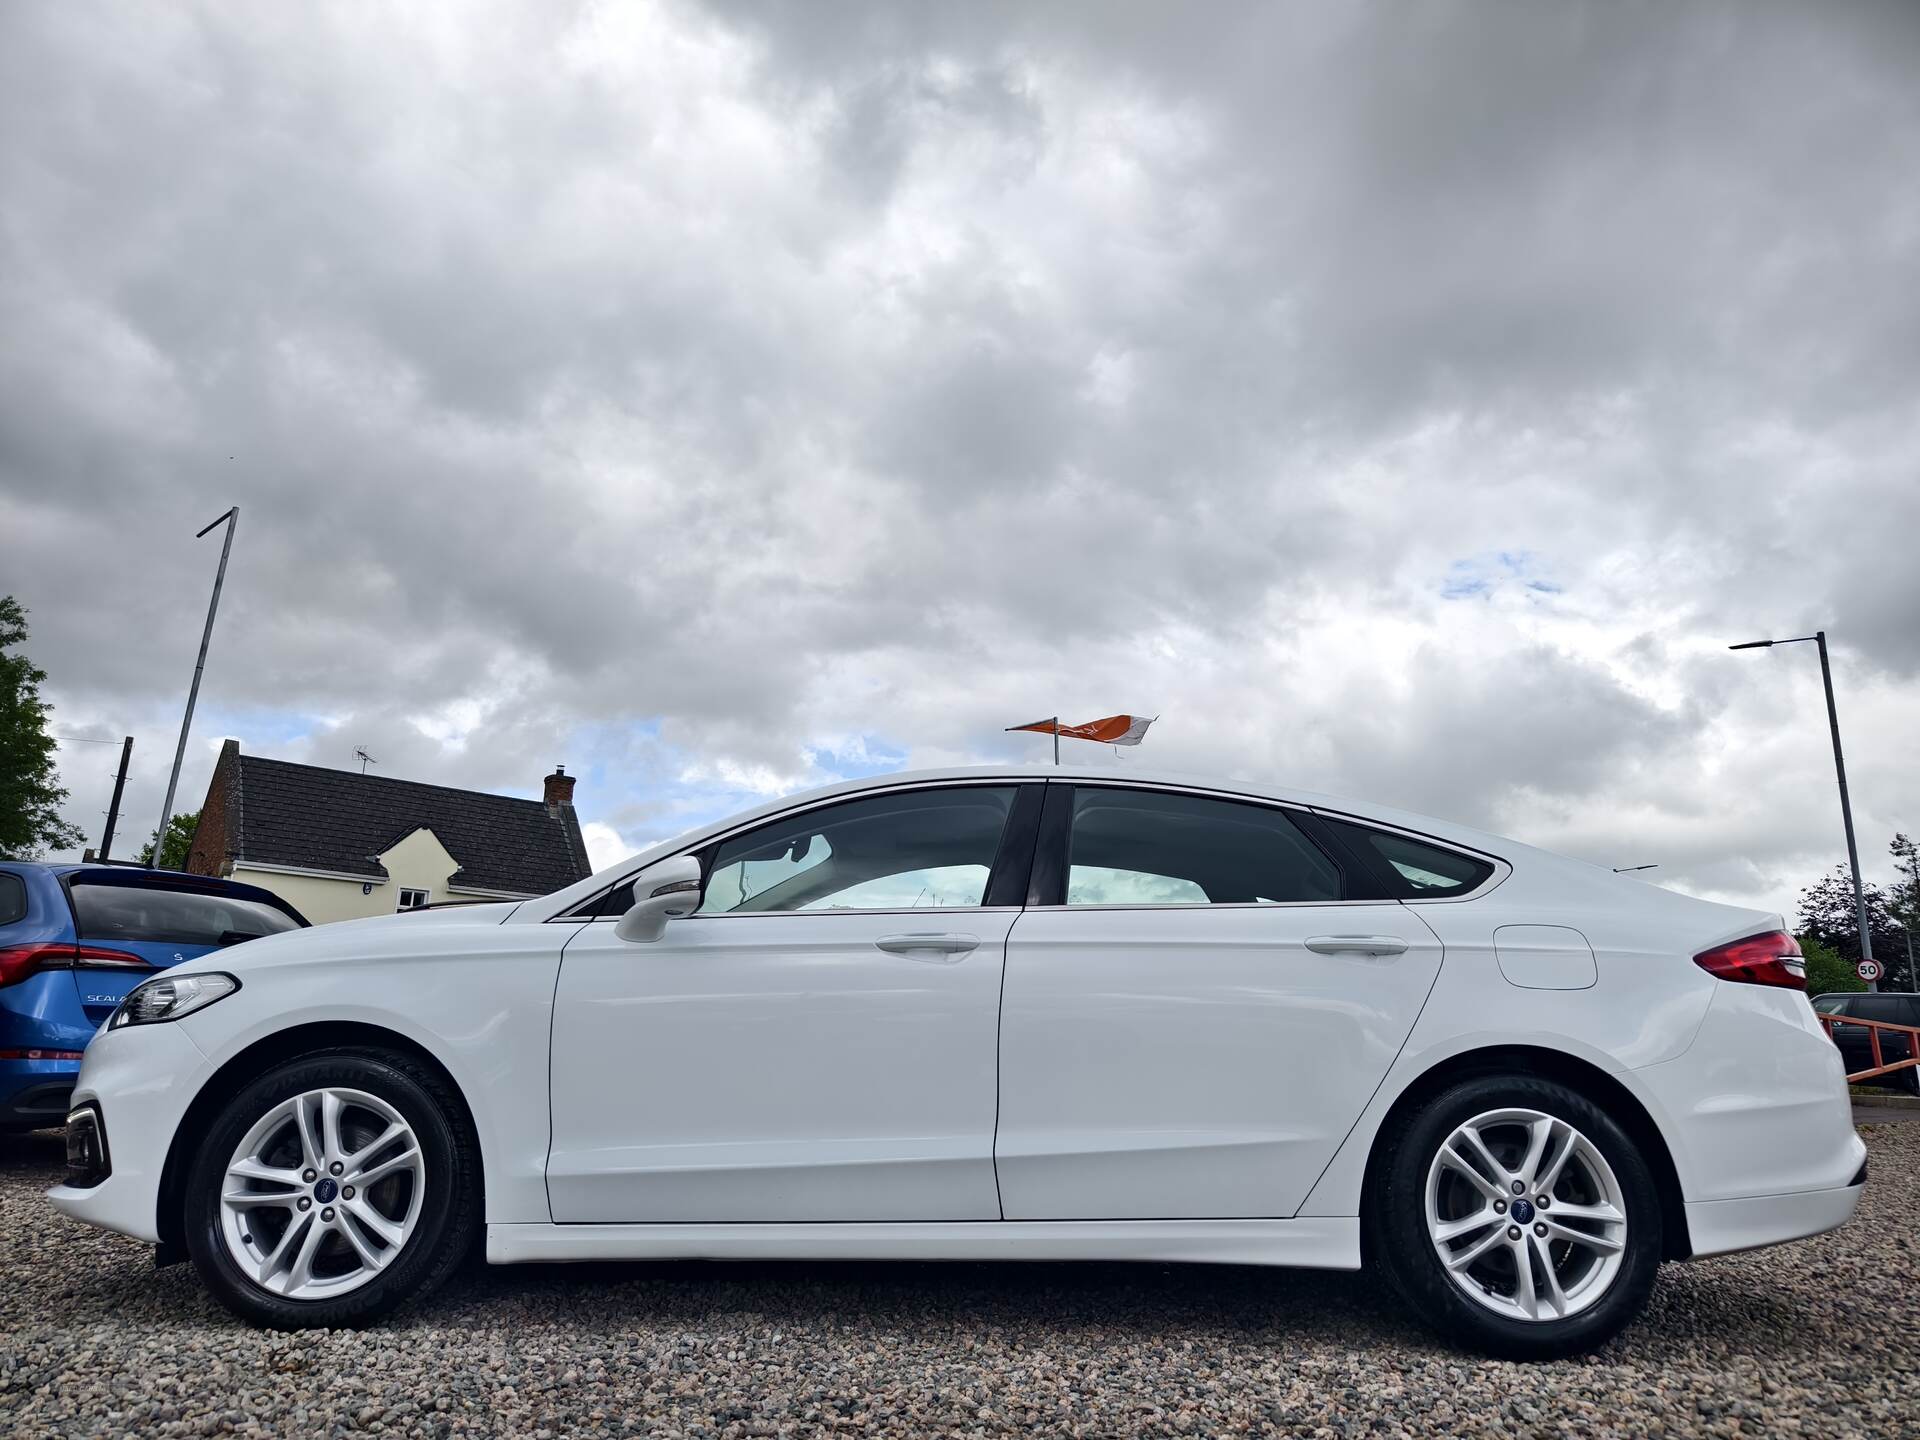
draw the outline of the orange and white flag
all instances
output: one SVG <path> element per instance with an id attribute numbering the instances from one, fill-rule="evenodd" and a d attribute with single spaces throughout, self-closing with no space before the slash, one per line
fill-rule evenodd
<path id="1" fill-rule="evenodd" d="M 1122 714 L 1073 725 L 1062 725 L 1055 717 L 1008 728 L 1009 731 L 1031 731 L 1102 743 L 1131 746 L 1140 744 L 1148 728 L 1159 717 L 1139 717 Z"/>

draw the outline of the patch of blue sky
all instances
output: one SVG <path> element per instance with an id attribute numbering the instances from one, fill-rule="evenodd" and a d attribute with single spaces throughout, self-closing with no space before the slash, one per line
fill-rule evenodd
<path id="1" fill-rule="evenodd" d="M 1534 552 L 1527 550 L 1497 550 L 1483 555 L 1459 559 L 1451 563 L 1439 586 L 1442 598 L 1449 600 L 1485 599 L 1512 585 L 1517 585 L 1531 595 L 1555 595 L 1563 593 L 1563 587 L 1539 573 L 1546 568 Z"/>
<path id="2" fill-rule="evenodd" d="M 723 769 L 696 762 L 678 747 L 661 740 L 658 717 L 626 723 L 577 727 L 567 738 L 568 752 L 579 757 L 577 803 L 585 818 L 601 819 L 614 826 L 628 844 L 642 847 L 774 799 L 761 777 L 744 772 L 737 779 Z M 798 747 L 799 766 L 788 787 L 795 790 L 899 770 L 907 761 L 907 750 L 879 736 L 856 734 Z"/>
<path id="3" fill-rule="evenodd" d="M 284 746 L 308 739 L 329 728 L 325 721 L 317 717 L 299 712 L 260 708 L 242 708 L 211 706 L 196 712 L 193 730 L 198 738 L 213 735 L 238 737 L 243 739 L 243 749 L 253 750 L 263 746 Z"/>
<path id="4" fill-rule="evenodd" d="M 804 751 L 814 770 L 821 773 L 823 782 L 831 777 L 854 779 L 893 772 L 904 768 L 908 757 L 907 751 L 875 736 L 859 735 L 850 741 L 838 740 L 831 744 L 811 747 Z"/>

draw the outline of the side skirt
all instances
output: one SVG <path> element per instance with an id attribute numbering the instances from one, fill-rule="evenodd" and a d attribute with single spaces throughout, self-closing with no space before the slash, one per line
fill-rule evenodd
<path id="1" fill-rule="evenodd" d="M 715 1224 L 489 1224 L 486 1256 L 490 1263 L 695 1259 L 784 1260 L 1131 1261 L 1240 1264 L 1352 1270 L 1360 1269 L 1360 1224 L 1357 1217 L 1313 1217 L 1275 1220 L 982 1221 L 978 1222 Z"/>

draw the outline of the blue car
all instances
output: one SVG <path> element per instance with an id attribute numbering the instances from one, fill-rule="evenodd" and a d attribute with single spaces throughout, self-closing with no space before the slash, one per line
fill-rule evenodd
<path id="1" fill-rule="evenodd" d="M 87 1043 L 132 987 L 157 971 L 225 946 L 308 925 L 296 909 L 264 889 L 227 880 L 128 866 L 0 861 L 0 1133 L 64 1125 L 71 1093 Z"/>

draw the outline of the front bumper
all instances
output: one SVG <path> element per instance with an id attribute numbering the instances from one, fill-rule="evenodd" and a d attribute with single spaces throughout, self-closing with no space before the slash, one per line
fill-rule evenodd
<path id="1" fill-rule="evenodd" d="M 211 1067 L 180 1024 L 154 1024 L 101 1032 L 89 1047 L 71 1100 L 75 1108 L 90 1104 L 97 1109 L 111 1149 L 111 1172 L 93 1186 L 57 1185 L 47 1192 L 51 1204 L 65 1215 L 151 1243 L 159 1242 L 158 1205 L 162 1172 L 175 1131 Z"/>

